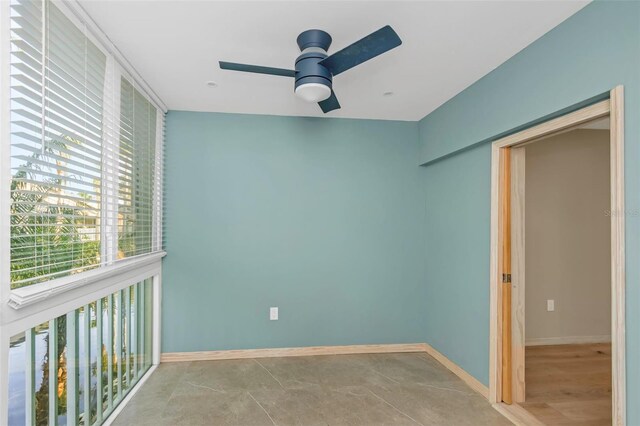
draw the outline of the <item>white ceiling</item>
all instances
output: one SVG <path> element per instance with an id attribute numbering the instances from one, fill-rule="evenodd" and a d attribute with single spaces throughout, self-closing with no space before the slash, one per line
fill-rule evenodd
<path id="1" fill-rule="evenodd" d="M 586 5 L 587 1 L 448 1 L 433 2 L 401 1 L 234 1 L 126 1 L 80 0 L 81 4 L 170 109 L 280 115 L 419 120 Z M 296 36 L 305 29 L 318 28 L 329 32 L 333 38 L 330 54 L 387 24 L 391 24 L 404 42 L 400 47 L 334 78 L 334 89 L 343 108 L 324 115 L 316 104 L 308 104 L 294 96 L 291 78 L 219 70 L 219 60 L 293 69 L 298 52 Z M 214 89 L 205 84 L 212 80 L 218 84 Z M 391 90 L 393 96 L 382 96 Z"/>

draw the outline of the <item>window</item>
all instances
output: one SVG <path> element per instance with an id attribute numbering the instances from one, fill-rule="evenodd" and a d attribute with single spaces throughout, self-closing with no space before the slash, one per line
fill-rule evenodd
<path id="1" fill-rule="evenodd" d="M 122 259 L 160 251 L 162 132 L 163 114 L 122 70 L 81 23 L 50 1 L 13 0 L 11 4 L 10 108 L 11 132 L 11 288 L 15 289 L 116 263 Z"/>
<path id="2" fill-rule="evenodd" d="M 153 244 L 153 217 L 155 169 L 156 121 L 157 110 L 124 76 L 121 80 L 120 105 L 120 137 L 118 174 L 119 178 L 118 259 L 151 252 Z"/>
<path id="3" fill-rule="evenodd" d="M 13 177 L 11 184 L 11 281 L 14 288 L 49 279 L 74 271 L 82 271 L 100 264 L 100 236 L 102 101 L 105 74 L 106 56 L 53 5 L 30 1 L 22 1 L 12 6 L 11 107 L 11 150 Z"/>
<path id="4" fill-rule="evenodd" d="M 0 141 L 0 215 L 6 226 L 0 228 L 0 262 L 3 266 L 0 275 L 0 299 L 15 309 L 5 309 L 0 320 L 0 336 L 7 336 L 0 351 L 0 371 L 6 386 L 0 389 L 0 424 L 102 424 L 159 360 L 159 298 L 161 293 L 162 191 L 164 112 L 159 100 L 76 2 L 41 0 L 0 0 L 0 16 L 9 18 L 10 26 L 0 25 L 0 41 L 2 45 L 2 114 L 0 127 L 4 133 Z"/>

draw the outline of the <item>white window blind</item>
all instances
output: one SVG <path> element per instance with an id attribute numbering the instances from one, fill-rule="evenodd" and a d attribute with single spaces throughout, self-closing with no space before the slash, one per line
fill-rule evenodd
<path id="1" fill-rule="evenodd" d="M 11 222 L 11 265 L 12 287 L 17 287 L 94 267 L 100 264 L 99 244 L 101 168 L 102 104 L 106 57 L 54 4 L 20 0 L 12 5 L 11 110 L 12 141 L 11 146 L 13 176 L 11 192 L 12 201 Z"/>
<path id="2" fill-rule="evenodd" d="M 10 108 L 11 132 L 11 289 L 17 288 L 110 264 L 120 259 L 161 250 L 157 242 L 160 232 L 158 196 L 161 192 L 158 160 L 162 156 L 157 123 L 164 116 L 133 83 L 122 76 L 113 58 L 91 37 L 86 28 L 50 1 L 11 0 Z"/>
<path id="3" fill-rule="evenodd" d="M 153 249 L 154 237 L 154 183 L 156 179 L 156 131 L 157 109 L 126 78 L 122 76 L 120 88 L 120 133 L 118 175 L 119 179 L 118 218 L 118 259 L 151 252 Z"/>

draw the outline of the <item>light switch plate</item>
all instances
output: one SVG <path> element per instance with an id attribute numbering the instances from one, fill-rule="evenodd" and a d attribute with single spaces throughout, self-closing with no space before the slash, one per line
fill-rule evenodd
<path id="1" fill-rule="evenodd" d="M 278 320 L 279 315 L 278 308 L 279 307 L 270 307 L 270 320 L 275 321 L 273 320 Z"/>
<path id="2" fill-rule="evenodd" d="M 555 302 L 553 299 L 549 299 L 548 301 L 547 299 L 547 311 L 550 312 L 554 311 L 555 309 Z"/>

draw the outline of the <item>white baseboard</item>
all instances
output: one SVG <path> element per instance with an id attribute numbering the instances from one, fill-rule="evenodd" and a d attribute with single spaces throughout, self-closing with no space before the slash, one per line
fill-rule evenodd
<path id="1" fill-rule="evenodd" d="M 428 344 L 425 344 L 425 351 L 466 383 L 470 387 L 484 397 L 488 399 L 489 393 L 488 387 L 474 377 L 452 361 Z"/>
<path id="2" fill-rule="evenodd" d="M 553 345 L 576 344 L 605 343 L 610 343 L 612 340 L 610 335 L 598 335 L 596 336 L 563 336 L 559 337 L 537 338 L 526 339 L 525 346 L 534 346 Z"/>
<path id="3" fill-rule="evenodd" d="M 425 343 L 414 343 L 410 344 L 390 344 L 368 345 L 328 346 L 281 348 L 251 349 L 235 350 L 161 353 L 161 362 L 180 362 L 214 360 L 246 359 L 257 358 L 303 356 L 326 355 L 336 355 L 380 353 L 425 352 Z"/>

